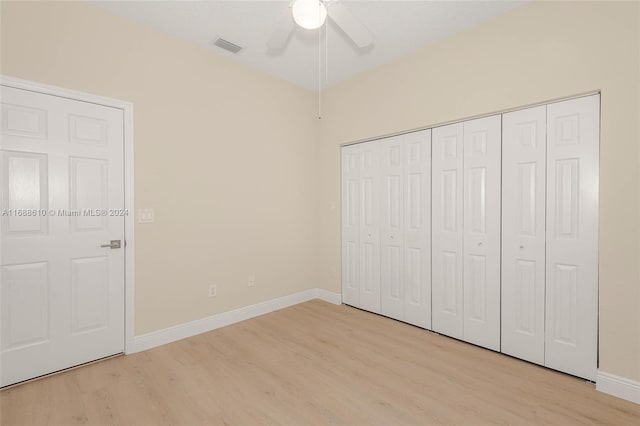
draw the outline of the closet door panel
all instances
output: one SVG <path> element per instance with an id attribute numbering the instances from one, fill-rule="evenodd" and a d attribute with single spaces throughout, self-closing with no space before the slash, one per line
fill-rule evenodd
<path id="1" fill-rule="evenodd" d="M 342 245 L 341 249 L 342 263 L 342 296 L 344 303 L 354 306 L 360 306 L 360 184 L 360 145 L 352 145 L 341 148 L 341 172 L 342 192 L 341 196 L 342 210 Z"/>
<path id="2" fill-rule="evenodd" d="M 405 317 L 404 306 L 405 295 L 403 270 L 404 256 L 404 218 L 403 183 L 404 135 L 381 140 L 380 144 L 382 155 L 382 165 L 381 169 L 382 179 L 381 240 L 381 269 L 382 313 L 387 316 L 404 321 Z"/>
<path id="3" fill-rule="evenodd" d="M 501 116 L 499 115 L 464 122 L 464 209 L 463 233 L 464 259 L 463 282 L 464 340 L 495 350 L 500 350 L 500 275 L 501 157 Z"/>
<path id="4" fill-rule="evenodd" d="M 535 363 L 544 364 L 545 261 L 546 161 L 546 105 L 503 114 L 502 209 L 502 327 L 501 344 L 502 352 Z"/>
<path id="5" fill-rule="evenodd" d="M 434 128 L 432 132 L 432 294 L 432 326 L 434 331 L 457 338 L 463 338 L 463 181 L 463 123 Z"/>
<path id="6" fill-rule="evenodd" d="M 598 184 L 599 140 L 599 95 L 595 95 L 547 105 L 547 234 L 545 365 L 572 374 L 595 381 L 597 357 L 598 265 Z"/>
<path id="7" fill-rule="evenodd" d="M 405 296 L 404 305 L 406 322 L 425 328 L 431 329 L 431 169 L 431 129 L 404 135 L 405 158 L 403 174 L 404 190 L 404 268 Z"/>
<path id="8" fill-rule="evenodd" d="M 376 141 L 360 144 L 359 158 L 360 162 L 359 186 L 359 208 L 360 216 L 359 223 L 360 233 L 359 237 L 360 241 L 359 251 L 360 277 L 359 307 L 372 312 L 380 313 L 380 177 L 380 144 Z"/>

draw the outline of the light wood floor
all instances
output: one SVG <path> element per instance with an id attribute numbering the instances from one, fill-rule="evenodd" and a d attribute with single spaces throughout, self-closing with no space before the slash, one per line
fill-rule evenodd
<path id="1" fill-rule="evenodd" d="M 640 406 L 595 391 L 594 386 L 581 380 L 353 308 L 313 301 L 141 353 L 115 358 L 5 390 L 1 394 L 1 425 L 214 425 L 221 424 L 244 425 L 282 424 L 409 425 L 448 424 L 470 425 L 491 424 L 585 424 L 640 425 Z"/>

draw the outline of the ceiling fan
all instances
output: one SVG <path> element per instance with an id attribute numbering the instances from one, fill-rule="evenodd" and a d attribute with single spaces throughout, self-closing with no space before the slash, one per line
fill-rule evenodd
<path id="1" fill-rule="evenodd" d="M 364 48 L 368 46 L 373 42 L 373 38 L 371 34 L 351 13 L 343 4 L 340 0 L 295 0 L 289 6 L 278 26 L 272 34 L 267 43 L 268 48 L 272 50 L 283 50 L 294 28 L 295 24 L 303 28 L 311 30 L 320 28 L 325 24 L 327 17 L 331 19 L 353 42 L 359 48 Z"/>

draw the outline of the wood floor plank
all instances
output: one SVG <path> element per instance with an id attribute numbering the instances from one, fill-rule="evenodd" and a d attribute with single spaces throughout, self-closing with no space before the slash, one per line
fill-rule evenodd
<path id="1" fill-rule="evenodd" d="M 3 426 L 18 425 L 273 425 L 358 424 L 393 425 L 482 425 L 486 424 L 537 425 L 640 425 L 640 406 L 596 391 L 593 385 L 581 380 L 386 318 L 346 306 L 336 306 L 320 301 L 312 301 L 137 354 L 114 358 L 4 390 L 0 394 L 0 422 Z"/>

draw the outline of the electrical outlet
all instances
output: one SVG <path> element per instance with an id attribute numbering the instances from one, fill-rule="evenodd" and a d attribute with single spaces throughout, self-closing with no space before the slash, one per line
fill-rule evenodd
<path id="1" fill-rule="evenodd" d="M 214 283 L 213 285 L 210 285 L 209 288 L 208 297 L 213 298 L 211 297 L 216 297 L 217 293 L 217 287 Z"/>
<path id="2" fill-rule="evenodd" d="M 248 279 L 248 287 L 253 287 L 255 284 L 255 275 L 250 275 Z"/>

